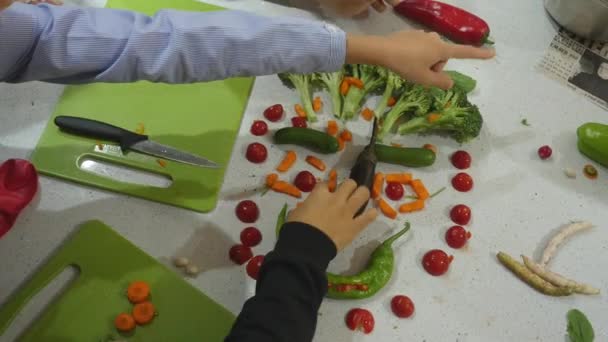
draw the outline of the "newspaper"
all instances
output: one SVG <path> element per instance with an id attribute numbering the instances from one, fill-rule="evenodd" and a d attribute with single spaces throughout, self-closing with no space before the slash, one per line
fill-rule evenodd
<path id="1" fill-rule="evenodd" d="M 539 65 L 540 70 L 550 77 L 565 84 L 570 88 L 585 96 L 604 109 L 608 111 L 608 44 L 581 38 L 561 28 L 559 33 L 555 36 Z"/>

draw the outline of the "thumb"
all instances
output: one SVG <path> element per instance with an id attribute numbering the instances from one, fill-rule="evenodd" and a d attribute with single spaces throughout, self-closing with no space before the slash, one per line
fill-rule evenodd
<path id="1" fill-rule="evenodd" d="M 450 76 L 446 73 L 442 71 L 440 72 L 434 72 L 430 71 L 427 78 L 429 85 L 437 87 L 445 90 L 448 89 L 452 88 L 453 85 L 453 81 Z"/>

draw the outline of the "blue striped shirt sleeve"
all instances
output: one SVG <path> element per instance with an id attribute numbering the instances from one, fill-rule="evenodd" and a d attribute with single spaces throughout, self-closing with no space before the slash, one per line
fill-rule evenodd
<path id="1" fill-rule="evenodd" d="M 330 24 L 293 18 L 269 18 L 238 11 L 198 12 L 186 12 L 171 10 L 161 10 L 152 17 L 130 11 L 79 7 L 42 5 L 35 6 L 16 3 L 0 13 L 0 81 L 13 83 L 37 80 L 55 83 L 73 84 L 91 82 L 131 82 L 141 80 L 170 83 L 186 83 L 217 80 L 231 77 L 265 75 L 288 71 L 302 73 L 337 70 L 344 64 L 347 37 L 343 31 Z"/>

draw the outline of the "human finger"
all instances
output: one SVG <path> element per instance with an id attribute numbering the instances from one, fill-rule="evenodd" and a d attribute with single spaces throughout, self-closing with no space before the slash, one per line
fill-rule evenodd
<path id="1" fill-rule="evenodd" d="M 378 212 L 376 208 L 370 208 L 363 213 L 359 216 L 354 219 L 354 224 L 358 229 L 358 233 L 362 231 L 366 228 L 377 218 L 378 214 Z"/>
<path id="2" fill-rule="evenodd" d="M 384 2 L 383 0 L 376 0 L 371 4 L 372 8 L 378 12 L 380 12 L 380 13 L 385 11 L 387 7 Z"/>
<path id="3" fill-rule="evenodd" d="M 449 44 L 449 55 L 451 58 L 466 59 L 489 59 L 495 57 L 495 50 L 492 48 L 482 48 L 466 45 L 453 44 Z"/>
<path id="4" fill-rule="evenodd" d="M 343 202 L 346 202 L 357 188 L 357 184 L 354 180 L 350 179 L 347 179 L 341 184 L 340 185 L 335 192 L 336 200 Z"/>
<path id="5" fill-rule="evenodd" d="M 347 204 L 347 210 L 353 214 L 353 217 L 361 207 L 366 204 L 370 197 L 370 192 L 368 188 L 363 186 L 361 186 L 356 189 L 348 199 Z"/>

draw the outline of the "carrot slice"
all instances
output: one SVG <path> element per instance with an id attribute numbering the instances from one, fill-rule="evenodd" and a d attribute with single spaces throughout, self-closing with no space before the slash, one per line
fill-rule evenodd
<path id="1" fill-rule="evenodd" d="M 352 141 L 352 134 L 349 130 L 345 129 L 341 132 L 340 136 L 345 142 L 349 142 Z"/>
<path id="2" fill-rule="evenodd" d="M 411 182 L 412 180 L 412 174 L 410 173 L 402 173 L 400 174 L 387 174 L 386 177 L 386 182 L 389 183 L 394 183 L 407 184 Z"/>
<path id="3" fill-rule="evenodd" d="M 427 199 L 431 196 L 421 180 L 419 179 L 415 179 L 410 182 L 410 184 L 412 188 L 416 194 L 419 200 L 425 200 Z"/>
<path id="4" fill-rule="evenodd" d="M 380 172 L 379 172 L 375 174 L 372 189 L 371 196 L 374 200 L 375 199 L 379 196 L 380 196 L 384 182 L 384 174 Z"/>
<path id="5" fill-rule="evenodd" d="M 378 200 L 378 205 L 382 213 L 386 216 L 392 219 L 395 219 L 397 215 L 397 212 L 392 208 L 390 204 L 387 203 L 384 199 L 380 198 Z"/>
<path id="6" fill-rule="evenodd" d="M 340 137 L 336 140 L 338 140 L 338 150 L 340 151 L 344 150 L 345 146 L 345 141 Z"/>
<path id="7" fill-rule="evenodd" d="M 307 117 L 306 113 L 304 109 L 300 104 L 296 104 L 294 107 L 294 109 L 296 113 L 299 117 L 305 118 Z"/>
<path id="8" fill-rule="evenodd" d="M 308 163 L 317 169 L 321 171 L 325 171 L 326 167 L 325 163 L 317 157 L 311 156 L 310 155 L 306 157 L 306 162 Z"/>
<path id="9" fill-rule="evenodd" d="M 436 146 L 432 144 L 427 144 L 423 145 L 423 148 L 428 149 L 432 151 L 436 154 L 438 153 L 438 150 Z"/>
<path id="10" fill-rule="evenodd" d="M 278 175 L 275 173 L 270 173 L 272 174 L 268 174 L 266 178 L 266 186 L 271 188 L 273 185 L 278 179 Z"/>
<path id="11" fill-rule="evenodd" d="M 127 297 L 131 303 L 140 303 L 145 301 L 149 299 L 150 293 L 150 286 L 146 282 L 142 281 L 136 281 L 131 283 L 128 287 L 127 292 Z"/>
<path id="12" fill-rule="evenodd" d="M 132 331 L 135 327 L 136 326 L 134 318 L 130 315 L 126 313 L 121 313 L 115 318 L 114 323 L 115 328 L 119 331 L 124 332 Z"/>
<path id="13" fill-rule="evenodd" d="M 343 80 L 340 86 L 340 93 L 342 96 L 346 96 L 349 90 L 350 86 L 349 82 L 347 80 Z"/>
<path id="14" fill-rule="evenodd" d="M 287 171 L 293 166 L 297 159 L 297 154 L 293 151 L 287 151 L 287 152 L 284 158 L 281 162 L 277 167 L 276 170 L 280 172 L 285 172 Z"/>
<path id="15" fill-rule="evenodd" d="M 142 302 L 144 303 L 139 303 L 134 306 L 132 311 L 132 315 L 134 319 L 137 324 L 142 325 L 146 324 L 152 321 L 156 313 L 154 305 L 150 302 Z"/>
<path id="16" fill-rule="evenodd" d="M 273 183 L 271 189 L 277 192 L 286 194 L 297 198 L 301 198 L 301 192 L 297 187 L 287 182 L 278 180 Z"/>
<path id="17" fill-rule="evenodd" d="M 337 171 L 334 169 L 332 169 L 329 174 L 328 188 L 330 192 L 334 192 L 336 190 L 337 184 Z"/>
<path id="18" fill-rule="evenodd" d="M 438 120 L 441 116 L 440 114 L 432 113 L 427 116 L 428 123 L 432 123 Z"/>
<path id="19" fill-rule="evenodd" d="M 156 160 L 159 165 L 160 166 L 164 168 L 167 166 L 167 162 L 166 161 L 161 159 L 158 159 Z"/>
<path id="20" fill-rule="evenodd" d="M 358 78 L 354 77 L 349 77 L 345 78 L 349 84 L 350 85 L 354 86 L 360 89 L 362 89 L 364 88 L 364 84 L 362 80 Z"/>
<path id="21" fill-rule="evenodd" d="M 374 112 L 370 109 L 365 107 L 361 113 L 362 117 L 367 121 L 371 121 L 372 120 L 374 116 Z"/>
<path id="22" fill-rule="evenodd" d="M 393 97 L 389 97 L 388 102 L 387 100 L 387 105 L 390 107 L 394 106 L 396 103 L 396 99 Z"/>
<path id="23" fill-rule="evenodd" d="M 339 128 L 337 122 L 334 120 L 329 120 L 327 124 L 327 134 L 334 136 L 336 136 L 338 133 Z"/>
<path id="24" fill-rule="evenodd" d="M 323 103 L 320 97 L 316 96 L 318 97 L 315 97 L 312 104 L 313 104 L 313 110 L 318 113 L 319 112 L 321 111 L 323 107 Z"/>
<path id="25" fill-rule="evenodd" d="M 412 212 L 419 211 L 425 208 L 425 201 L 420 199 L 401 205 L 398 210 L 402 213 L 408 213 Z"/>

